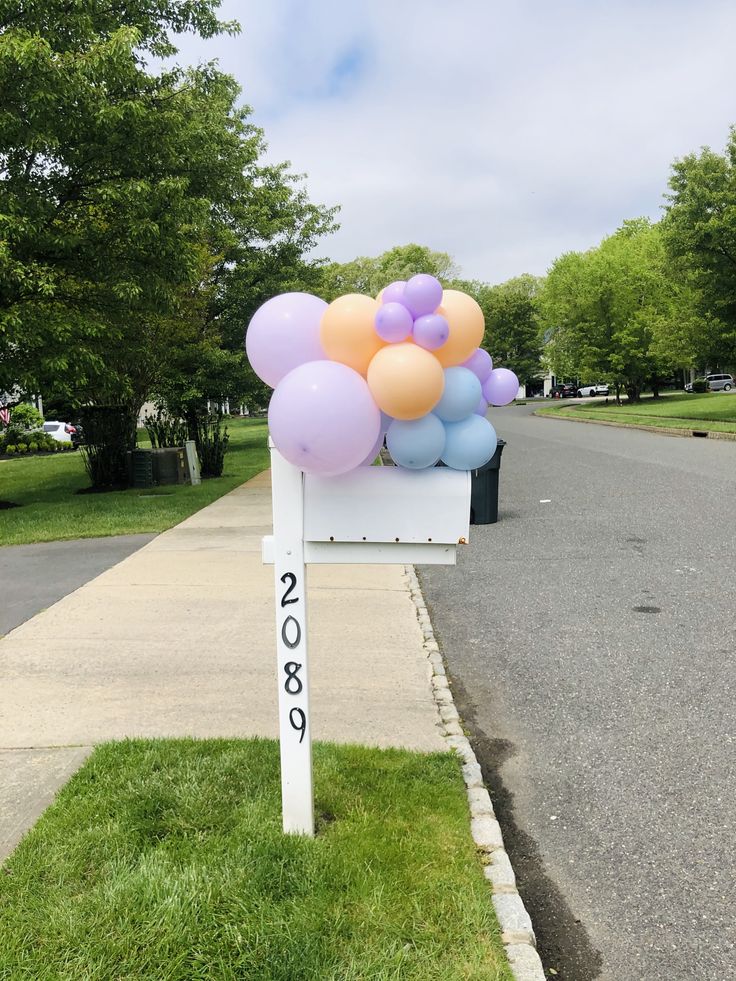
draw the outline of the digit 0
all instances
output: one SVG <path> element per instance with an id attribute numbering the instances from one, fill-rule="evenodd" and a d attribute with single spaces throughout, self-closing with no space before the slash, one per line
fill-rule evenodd
<path id="1" fill-rule="evenodd" d="M 306 729 L 306 717 L 304 711 L 299 708 L 295 707 L 290 710 L 289 719 L 291 726 L 300 733 L 299 744 L 303 741 Z M 295 722 L 295 715 L 297 720 Z"/>
<path id="2" fill-rule="evenodd" d="M 303 664 L 296 662 L 286 662 L 284 667 L 287 677 L 284 686 L 285 690 L 288 694 L 295 695 L 301 693 L 303 686 L 301 679 L 296 676 Z M 294 688 L 289 686 L 295 685 Z"/>
<path id="3" fill-rule="evenodd" d="M 299 622 L 290 614 L 285 620 L 281 629 L 281 636 L 284 644 L 289 650 L 293 650 L 298 647 L 301 639 L 301 628 Z M 293 639 L 289 639 L 289 625 L 293 623 Z"/>

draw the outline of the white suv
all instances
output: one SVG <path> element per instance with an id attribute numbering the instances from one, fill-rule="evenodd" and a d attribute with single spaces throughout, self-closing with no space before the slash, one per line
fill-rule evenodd
<path id="1" fill-rule="evenodd" d="M 576 391 L 577 397 L 607 396 L 609 393 L 609 388 L 607 384 L 599 384 L 581 387 Z"/>

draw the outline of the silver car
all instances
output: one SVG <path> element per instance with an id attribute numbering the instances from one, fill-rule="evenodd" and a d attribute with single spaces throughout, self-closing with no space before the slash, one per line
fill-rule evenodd
<path id="1" fill-rule="evenodd" d="M 734 379 L 732 375 L 728 374 L 709 374 L 705 378 L 709 391 L 730 391 L 734 386 Z"/>

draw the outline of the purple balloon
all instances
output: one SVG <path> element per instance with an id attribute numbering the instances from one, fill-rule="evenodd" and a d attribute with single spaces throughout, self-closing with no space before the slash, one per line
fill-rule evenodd
<path id="1" fill-rule="evenodd" d="M 472 371 L 482 383 L 488 378 L 493 368 L 493 364 L 491 356 L 484 350 L 479 348 L 461 365 Z"/>
<path id="2" fill-rule="evenodd" d="M 488 409 L 488 403 L 484 397 L 481 397 L 474 411 L 475 414 L 485 417 Z"/>
<path id="3" fill-rule="evenodd" d="M 386 287 L 383 290 L 381 299 L 383 304 L 394 302 L 402 302 L 403 298 L 406 281 L 394 281 Z"/>
<path id="4" fill-rule="evenodd" d="M 413 319 L 408 309 L 399 302 L 389 302 L 379 307 L 375 317 L 375 328 L 378 335 L 384 340 L 391 343 L 403 341 L 412 333 Z"/>
<path id="5" fill-rule="evenodd" d="M 274 388 L 291 370 L 305 363 L 325 359 L 326 355 L 320 341 L 320 322 L 328 304 L 323 300 L 308 293 L 294 292 L 279 295 L 267 301 L 256 311 L 247 328 L 245 346 L 248 359 L 256 374 L 268 385 Z"/>
<path id="6" fill-rule="evenodd" d="M 428 350 L 435 350 L 443 345 L 449 337 L 449 324 L 444 316 L 437 314 L 428 314 L 417 318 L 414 322 L 413 331 L 413 337 L 416 344 Z"/>
<path id="7" fill-rule="evenodd" d="M 402 303 L 403 301 L 415 318 L 433 313 L 442 302 L 443 290 L 441 283 L 433 276 L 426 274 L 417 274 L 409 279 L 406 283 Z"/>
<path id="8" fill-rule="evenodd" d="M 509 404 L 517 397 L 519 390 L 519 382 L 515 373 L 505 368 L 494 368 L 483 384 L 483 396 L 492 406 L 501 406 Z"/>
<path id="9" fill-rule="evenodd" d="M 378 437 L 371 450 L 367 455 L 365 459 L 361 462 L 360 466 L 370 466 L 372 465 L 382 449 L 385 438 L 385 433 L 381 432 Z"/>
<path id="10" fill-rule="evenodd" d="M 333 476 L 347 472 L 361 465 L 377 441 L 381 426 L 381 415 L 364 378 L 351 368 L 338 362 L 319 360 L 299 366 L 283 378 L 272 395 L 268 411 L 269 431 L 277 449 L 290 463 L 308 473 Z"/>

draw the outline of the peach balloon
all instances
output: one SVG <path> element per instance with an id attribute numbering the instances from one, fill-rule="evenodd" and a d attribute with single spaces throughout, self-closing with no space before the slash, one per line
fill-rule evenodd
<path id="1" fill-rule="evenodd" d="M 434 354 L 414 344 L 404 342 L 387 345 L 372 358 L 367 375 L 368 386 L 376 402 L 381 410 L 395 419 L 412 420 L 424 416 L 436 406 L 442 396 L 444 388 L 444 372 Z"/>
<path id="2" fill-rule="evenodd" d="M 376 333 L 374 323 L 376 313 L 380 305 L 374 298 L 359 294 L 348 294 L 338 298 L 329 304 L 322 317 L 320 327 L 320 342 L 328 358 L 347 365 L 364 376 L 373 357 L 384 346 L 384 342 Z"/>
<path id="3" fill-rule="evenodd" d="M 484 332 L 484 318 L 482 310 L 476 301 L 468 294 L 455 290 L 444 290 L 441 305 L 436 312 L 447 319 L 449 326 L 449 336 L 445 344 L 434 350 L 433 354 L 443 367 L 461 365 L 482 343 Z"/>

